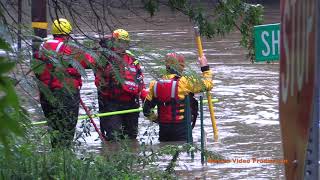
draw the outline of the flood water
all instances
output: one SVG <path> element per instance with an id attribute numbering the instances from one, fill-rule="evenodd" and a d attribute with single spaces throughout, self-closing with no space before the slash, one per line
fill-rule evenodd
<path id="1" fill-rule="evenodd" d="M 212 91 L 213 97 L 218 98 L 219 102 L 214 105 L 217 124 L 219 132 L 219 141 L 214 143 L 210 116 L 207 106 L 205 106 L 204 124 L 207 135 L 207 149 L 218 152 L 229 159 L 250 160 L 250 163 L 208 163 L 202 167 L 200 160 L 200 154 L 196 154 L 195 159 L 191 160 L 190 156 L 183 154 L 179 160 L 177 170 L 180 178 L 191 179 L 197 178 L 206 179 L 284 179 L 284 173 L 283 164 L 259 163 L 253 163 L 251 159 L 282 159 L 282 150 L 278 108 L 278 83 L 279 64 L 251 64 L 246 57 L 246 52 L 239 44 L 240 35 L 237 31 L 222 38 L 204 39 L 203 46 L 211 68 L 214 73 L 214 87 Z M 156 50 L 172 50 L 184 54 L 189 60 L 193 60 L 197 57 L 192 24 L 182 17 L 176 18 L 175 14 L 157 15 L 155 19 L 164 26 L 157 26 L 150 24 L 141 24 L 137 25 L 134 21 L 125 26 L 130 32 L 135 42 L 134 48 L 138 49 L 146 47 L 154 49 L 153 53 L 157 54 Z M 138 141 L 147 143 L 152 139 L 153 146 L 164 146 L 157 139 L 158 126 L 144 119 L 141 112 L 139 122 L 139 134 Z M 81 92 L 86 105 L 94 105 L 93 109 L 98 110 L 96 93 L 93 81 L 93 74 L 88 70 L 89 77 L 85 82 Z M 278 3 L 271 5 L 266 5 L 265 23 L 278 23 L 280 19 Z M 193 131 L 194 142 L 200 146 L 200 124 L 199 121 Z M 87 138 L 88 145 L 93 149 L 101 149 L 100 141 L 93 141 L 98 136 Z M 149 83 L 152 77 L 145 68 L 145 83 Z M 190 66 L 197 70 L 197 65 L 191 62 Z M 146 131 L 149 136 L 142 136 Z M 165 166 L 168 162 L 162 162 Z"/>
<path id="2" fill-rule="evenodd" d="M 177 164 L 178 176 L 184 179 L 193 179 L 197 178 L 206 179 L 284 179 L 284 169 L 283 164 L 259 163 L 253 163 L 251 159 L 282 159 L 282 150 L 278 108 L 279 64 L 251 64 L 246 56 L 246 52 L 239 44 L 240 32 L 234 32 L 224 37 L 212 39 L 203 39 L 204 52 L 214 73 L 213 79 L 215 86 L 211 92 L 214 98 L 218 98 L 219 102 L 214 105 L 219 137 L 219 141 L 214 143 L 210 115 L 206 105 L 204 109 L 204 123 L 207 136 L 207 150 L 218 152 L 229 159 L 250 160 L 250 163 L 207 163 L 202 167 L 200 160 L 200 154 L 195 154 L 194 161 L 186 154 L 181 155 Z M 184 54 L 193 69 L 200 69 L 191 61 L 197 59 L 197 50 L 195 44 L 193 27 L 186 17 L 169 12 L 156 15 L 153 20 L 153 24 L 138 21 L 136 17 L 129 16 L 122 28 L 129 30 L 133 40 L 133 48 L 141 50 L 145 48 L 153 49 L 152 54 L 157 55 L 161 51 L 172 50 Z M 139 134 L 138 138 L 139 143 L 152 141 L 153 146 L 160 147 L 164 145 L 157 140 L 158 126 L 144 119 L 141 112 L 139 122 Z M 93 81 L 94 77 L 92 71 L 88 70 L 88 78 L 84 80 L 81 95 L 85 104 L 91 107 L 93 112 L 97 112 L 98 107 L 96 89 Z M 265 23 L 276 23 L 280 22 L 279 4 L 267 4 L 265 10 Z M 86 149 L 99 152 L 103 150 L 97 135 L 92 128 L 92 136 L 86 138 Z M 193 130 L 193 142 L 200 146 L 200 120 Z M 147 85 L 153 78 L 145 67 L 145 81 Z M 79 114 L 86 114 L 82 108 Z M 165 165 L 169 162 L 164 161 L 159 164 Z M 143 136 L 147 132 L 148 136 Z"/>

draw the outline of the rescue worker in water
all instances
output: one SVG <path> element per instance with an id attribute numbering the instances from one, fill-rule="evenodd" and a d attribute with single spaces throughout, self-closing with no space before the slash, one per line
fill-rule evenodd
<path id="1" fill-rule="evenodd" d="M 69 35 L 72 31 L 72 27 L 69 21 L 60 17 L 59 19 L 53 21 L 52 28 L 53 39 L 43 42 L 40 46 L 39 50 L 34 53 L 34 61 L 39 61 L 44 68 L 39 71 L 35 69 L 35 74 L 38 80 L 38 84 L 40 92 L 40 102 L 45 116 L 48 120 L 49 133 L 51 134 L 51 141 L 52 147 L 68 147 L 70 146 L 74 136 L 78 117 L 80 97 L 80 89 L 82 85 L 81 75 L 74 66 L 76 60 L 84 68 L 88 68 L 95 62 L 92 56 L 76 47 L 72 46 L 68 43 L 70 39 Z"/>
<path id="2" fill-rule="evenodd" d="M 101 40 L 100 45 L 105 48 L 111 49 L 117 55 L 101 54 L 107 59 L 107 63 L 105 67 L 99 68 L 95 74 L 95 83 L 97 87 L 98 94 L 99 112 L 102 113 L 123 110 L 135 108 L 139 108 L 139 97 L 144 100 L 148 92 L 146 91 L 143 79 L 143 74 L 138 61 L 128 49 L 130 40 L 129 34 L 126 30 L 118 29 L 113 32 L 111 37 Z M 117 138 L 121 138 L 127 137 L 131 139 L 136 139 L 138 131 L 138 123 L 139 113 L 128 113 L 130 114 L 116 115 L 104 117 L 100 117 L 100 127 L 102 132 L 107 140 L 114 140 Z"/>
<path id="3" fill-rule="evenodd" d="M 211 90 L 213 86 L 212 77 L 212 73 L 207 63 L 207 60 L 205 56 L 199 58 L 199 64 L 200 64 L 203 77 L 199 80 L 191 77 L 183 76 L 182 74 L 185 67 L 185 60 L 183 56 L 175 53 L 169 53 L 165 58 L 165 62 L 167 74 L 163 76 L 163 78 L 158 81 L 151 81 L 149 88 L 149 93 L 147 96 L 143 106 L 143 110 L 144 116 L 153 121 L 159 122 L 159 141 L 186 141 L 187 137 L 187 125 L 185 121 L 184 112 L 185 107 L 184 102 L 185 96 L 193 96 L 193 93 L 197 93 L 205 91 Z M 156 106 L 158 107 L 158 116 L 151 110 Z M 195 104 L 191 109 L 197 108 L 197 103 L 192 103 L 191 101 L 190 105 Z M 193 117 L 197 115 L 193 113 Z M 197 111 L 192 110 L 197 113 Z"/>

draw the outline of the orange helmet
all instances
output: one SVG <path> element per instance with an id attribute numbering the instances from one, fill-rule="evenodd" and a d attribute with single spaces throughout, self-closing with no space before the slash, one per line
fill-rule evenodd
<path id="1" fill-rule="evenodd" d="M 185 60 L 184 56 L 176 53 L 168 53 L 165 58 L 165 63 L 166 67 L 177 71 L 180 72 L 182 72 L 185 66 Z"/>

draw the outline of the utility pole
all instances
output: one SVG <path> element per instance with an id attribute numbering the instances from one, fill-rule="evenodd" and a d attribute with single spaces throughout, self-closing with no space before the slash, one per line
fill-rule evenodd
<path id="1" fill-rule="evenodd" d="M 48 26 L 46 14 L 47 6 L 47 0 L 32 0 L 32 7 L 31 11 L 32 21 L 32 26 L 34 30 L 34 35 L 39 37 L 44 38 L 47 36 L 47 30 Z M 32 51 L 35 52 L 38 48 L 41 42 L 41 41 L 37 39 L 33 39 L 32 44 Z"/>
<path id="2" fill-rule="evenodd" d="M 22 20 L 22 0 L 18 0 L 18 50 L 20 54 L 21 48 L 21 28 L 22 24 L 21 26 Z"/>

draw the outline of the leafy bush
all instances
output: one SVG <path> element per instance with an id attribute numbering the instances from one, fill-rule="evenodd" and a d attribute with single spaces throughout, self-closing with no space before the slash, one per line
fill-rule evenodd
<path id="1" fill-rule="evenodd" d="M 128 140 L 124 140 L 111 144 L 106 144 L 106 147 L 100 155 L 95 152 L 89 152 L 85 150 L 81 150 L 76 148 L 72 150 L 64 149 L 50 149 L 49 137 L 45 130 L 39 127 L 30 129 L 26 138 L 20 138 L 10 142 L 10 154 L 6 157 L 4 147 L 0 145 L 0 179 L 145 179 L 176 179 L 174 168 L 179 155 L 184 152 L 191 152 L 195 153 L 199 151 L 198 148 L 189 144 L 185 144 L 180 146 L 168 145 L 156 151 L 154 151 L 149 147 L 143 145 L 137 150 L 132 149 Z M 164 156 L 173 156 L 166 167 L 159 167 L 157 163 L 164 160 L 159 160 Z M 207 157 L 214 159 L 221 159 L 223 157 L 215 153 L 210 152 L 206 152 Z"/>
<path id="2" fill-rule="evenodd" d="M 12 80 L 9 76 L 10 71 L 14 70 L 15 63 L 11 61 L 7 58 L 7 54 L 11 51 L 10 45 L 0 36 L 0 50 L 5 54 L 2 56 L 0 56 L 0 143 L 4 144 L 4 146 L 7 146 L 9 140 L 8 139 L 12 134 L 17 135 L 23 135 L 23 129 L 21 125 L 21 121 L 24 110 L 20 107 L 18 98 Z M 1 23 L 0 29 L 5 29 Z"/>

